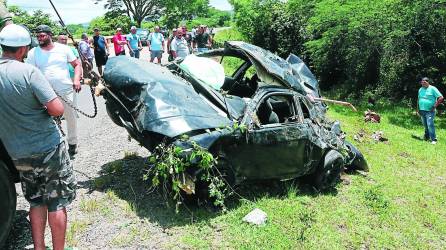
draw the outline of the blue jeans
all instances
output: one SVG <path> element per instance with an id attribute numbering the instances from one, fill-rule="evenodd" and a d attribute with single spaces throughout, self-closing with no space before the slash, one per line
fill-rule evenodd
<path id="1" fill-rule="evenodd" d="M 435 115 L 435 111 L 427 111 L 421 110 L 419 111 L 421 118 L 422 122 L 424 126 L 425 130 L 424 138 L 426 139 L 430 139 L 431 141 L 435 141 L 437 140 L 435 132 L 434 121 Z"/>
<path id="2" fill-rule="evenodd" d="M 130 51 L 130 56 L 133 57 L 134 57 L 139 59 L 140 55 L 140 51 L 138 49 L 134 49 L 132 54 Z"/>

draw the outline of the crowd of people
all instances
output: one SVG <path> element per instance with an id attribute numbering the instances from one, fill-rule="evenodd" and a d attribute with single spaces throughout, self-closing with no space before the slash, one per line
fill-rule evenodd
<path id="1" fill-rule="evenodd" d="M 150 62 L 161 63 L 164 51 L 167 51 L 169 61 L 179 58 L 183 58 L 190 54 L 197 52 L 199 53 L 204 52 L 211 48 L 213 43 L 213 29 L 209 29 L 206 25 L 202 25 L 195 27 L 189 32 L 184 24 L 183 26 L 172 29 L 171 34 L 166 34 L 161 31 L 159 26 L 155 26 L 153 32 L 150 33 L 147 39 L 147 46 L 150 53 Z M 109 48 L 110 44 L 106 38 L 100 34 L 99 28 L 95 28 L 93 38 L 89 40 L 87 34 L 82 34 L 81 40 L 79 46 L 82 56 L 92 63 L 94 58 L 100 75 L 103 73 L 103 67 L 106 63 L 107 59 L 110 54 Z M 115 56 L 125 56 L 128 50 L 129 56 L 139 59 L 143 48 L 142 39 L 137 33 L 137 27 L 131 26 L 129 34 L 125 35 L 122 32 L 122 28 L 118 27 L 111 40 Z"/>

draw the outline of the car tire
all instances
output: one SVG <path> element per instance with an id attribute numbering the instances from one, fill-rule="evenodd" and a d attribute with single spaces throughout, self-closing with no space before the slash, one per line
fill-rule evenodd
<path id="1" fill-rule="evenodd" d="M 16 192 L 15 187 L 11 174 L 6 165 L 3 161 L 0 161 L 0 212 L 1 210 L 0 217 L 0 247 L 1 249 L 7 239 L 13 223 L 16 209 Z"/>
<path id="2" fill-rule="evenodd" d="M 323 191 L 328 189 L 334 187 L 340 178 L 340 174 L 343 168 L 344 164 L 343 156 L 339 152 L 335 150 L 331 150 L 325 155 L 323 163 L 319 165 L 313 175 L 313 186 L 320 191 Z"/>
<path id="3" fill-rule="evenodd" d="M 217 161 L 217 168 L 222 177 L 226 182 L 226 184 L 230 185 L 232 188 L 236 183 L 236 179 L 235 174 L 233 168 L 231 164 L 224 155 L 221 154 L 218 158 Z"/>
<path id="4" fill-rule="evenodd" d="M 125 127 L 124 126 L 120 118 L 119 117 L 119 111 L 115 108 L 113 103 L 111 103 L 108 101 L 106 101 L 106 110 L 108 115 L 115 124 L 121 127 Z"/>

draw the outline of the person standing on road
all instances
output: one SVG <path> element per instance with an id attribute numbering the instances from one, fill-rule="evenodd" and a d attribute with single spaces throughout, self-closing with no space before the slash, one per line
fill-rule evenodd
<path id="1" fill-rule="evenodd" d="M 185 58 L 188 54 L 189 56 L 189 49 L 188 44 L 185 38 L 184 38 L 182 29 L 181 28 L 177 30 L 176 37 L 172 40 L 171 47 L 172 54 L 173 58 Z"/>
<path id="2" fill-rule="evenodd" d="M 67 123 L 69 152 L 72 156 L 77 153 L 77 146 L 78 142 L 77 133 L 77 112 L 65 102 L 66 101 L 70 102 L 73 106 L 76 106 L 77 98 L 77 94 L 81 89 L 80 81 L 82 69 L 80 61 L 75 56 L 68 46 L 58 43 L 53 43 L 52 38 L 52 32 L 50 27 L 46 25 L 40 25 L 36 28 L 37 38 L 39 43 L 39 47 L 34 48 L 29 51 L 27 60 L 26 62 L 40 69 L 57 94 L 65 100 L 63 104 L 65 111 L 63 115 Z M 68 66 L 67 63 L 70 63 L 74 69 L 74 76 L 73 80 L 70 79 Z"/>
<path id="3" fill-rule="evenodd" d="M 442 103 L 444 99 L 443 96 L 436 87 L 430 85 L 430 81 L 428 77 L 423 77 L 420 82 L 422 86 L 418 92 L 418 112 L 420 116 L 425 129 L 424 137 L 425 141 L 430 139 L 432 144 L 437 144 L 437 139 L 435 131 L 434 121 L 436 109 L 438 105 Z"/>
<path id="4" fill-rule="evenodd" d="M 102 68 L 106 63 L 108 59 L 109 51 L 109 45 L 107 40 L 101 35 L 100 36 L 100 32 L 99 28 L 94 28 L 94 32 L 93 41 L 95 60 L 96 64 L 99 73 L 102 77 L 103 72 Z"/>
<path id="5" fill-rule="evenodd" d="M 65 44 L 63 45 L 68 45 L 68 36 L 62 33 L 58 35 L 58 43 Z M 70 76 L 70 77 L 73 81 L 74 77 L 74 68 L 69 62 L 68 64 Z M 77 49 L 71 46 L 69 46 L 69 47 L 78 60 L 80 57 Z"/>
<path id="6" fill-rule="evenodd" d="M 0 32 L 0 42 L 3 52 L 0 62 L 0 121 L 0 137 L 20 174 L 23 193 L 30 205 L 29 213 L 34 249 L 45 249 L 45 228 L 48 220 L 51 231 L 53 249 L 60 250 L 64 249 L 67 223 L 67 213 L 66 208 L 74 199 L 76 195 L 73 168 L 66 147 L 65 141 L 52 117 L 61 115 L 65 112 L 63 105 L 52 88 L 50 84 L 36 67 L 22 62 L 28 51 L 28 47 L 31 42 L 31 37 L 28 31 L 20 25 L 10 24 Z"/>
<path id="7" fill-rule="evenodd" d="M 133 57 L 138 58 L 139 60 L 140 54 L 140 50 L 142 50 L 142 46 L 140 38 L 136 33 L 137 30 L 135 26 L 132 26 L 131 29 L 131 33 L 126 37 L 129 44 L 130 52 L 130 56 Z"/>
<path id="8" fill-rule="evenodd" d="M 162 55 L 164 51 L 164 37 L 160 32 L 160 28 L 159 26 L 155 26 L 154 30 L 155 31 L 150 34 L 148 39 L 149 43 L 149 49 L 151 53 L 150 63 L 151 61 L 152 63 L 156 57 L 159 63 L 161 63 Z"/>
<path id="9" fill-rule="evenodd" d="M 122 30 L 121 28 L 117 28 L 116 33 L 113 37 L 112 40 L 113 40 L 115 55 L 118 56 L 125 55 L 125 45 L 128 45 L 127 41 L 123 35 L 122 37 Z"/>
<path id="10" fill-rule="evenodd" d="M 81 35 L 81 39 L 82 39 L 79 43 L 79 48 L 81 55 L 82 53 L 83 58 L 87 59 L 90 64 L 93 65 L 93 61 L 94 55 L 92 50 L 90 46 L 90 42 L 86 33 L 84 33 Z"/>
<path id="11" fill-rule="evenodd" d="M 175 28 L 173 29 L 172 30 L 172 34 L 173 35 L 169 36 L 167 43 L 167 49 L 169 56 L 168 55 L 168 60 L 169 62 L 174 60 L 174 58 L 172 54 L 171 45 L 172 41 L 176 38 L 177 33 L 177 29 Z"/>
<path id="12" fill-rule="evenodd" d="M 208 51 L 208 48 L 212 42 L 209 34 L 205 32 L 205 26 L 201 25 L 200 26 L 198 30 L 198 33 L 195 38 L 194 43 L 194 48 L 197 48 L 197 52 L 199 53 Z"/>

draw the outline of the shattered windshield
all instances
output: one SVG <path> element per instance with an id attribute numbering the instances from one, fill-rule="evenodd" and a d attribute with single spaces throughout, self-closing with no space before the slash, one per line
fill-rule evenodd
<path id="1" fill-rule="evenodd" d="M 211 59 L 203 57 L 198 57 L 192 54 L 186 57 L 179 66 L 184 71 L 196 79 L 209 86 L 216 90 L 220 90 L 224 83 L 225 79 L 225 75 L 223 66 L 217 62 Z"/>

